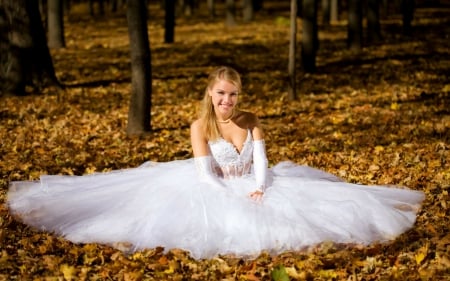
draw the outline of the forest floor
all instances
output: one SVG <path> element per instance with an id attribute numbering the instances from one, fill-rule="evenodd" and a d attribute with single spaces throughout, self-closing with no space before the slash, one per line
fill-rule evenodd
<path id="1" fill-rule="evenodd" d="M 66 48 L 51 51 L 57 76 L 67 87 L 64 91 L 51 89 L 21 97 L 2 96 L 0 105 L 0 280 L 450 280 L 450 211 L 450 85 L 447 77 L 450 72 L 450 6 L 417 8 L 411 36 L 402 35 L 401 16 L 395 13 L 382 18 L 382 41 L 365 46 L 359 54 L 346 49 L 346 20 L 319 27 L 320 46 L 316 74 L 297 73 L 298 97 L 294 102 L 287 99 L 287 75 L 289 24 L 289 5 L 273 5 L 277 1 L 267 1 L 267 5 L 251 24 L 239 21 L 235 28 L 225 28 L 222 14 L 211 21 L 205 14 L 178 18 L 174 44 L 163 44 L 163 15 L 158 6 L 150 6 L 149 32 L 151 44 L 153 80 L 152 132 L 142 137 L 127 137 L 126 130 L 130 84 L 129 46 L 126 19 L 123 14 L 89 17 L 85 6 L 75 6 L 65 21 Z M 189 125 L 196 117 L 197 108 L 203 94 L 207 73 L 217 65 L 232 65 L 242 74 L 244 87 L 239 107 L 256 112 L 260 116 L 266 133 L 268 156 L 271 164 L 287 159 L 319 168 L 340 176 L 351 183 L 397 185 L 423 191 L 426 197 L 413 228 L 389 243 L 360 246 L 321 244 L 306 252 L 287 252 L 274 257 L 264 253 L 252 261 L 223 255 L 209 260 L 195 260 L 182 250 L 164 251 L 158 248 L 127 255 L 111 247 L 95 244 L 72 244 L 63 238 L 29 228 L 11 216 L 5 203 L 9 181 L 36 180 L 43 174 L 79 175 L 137 166 L 146 161 L 165 161 L 190 158 Z"/>

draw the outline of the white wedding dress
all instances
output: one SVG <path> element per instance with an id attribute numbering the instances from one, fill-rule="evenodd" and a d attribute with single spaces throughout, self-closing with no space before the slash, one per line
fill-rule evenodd
<path id="1" fill-rule="evenodd" d="M 209 144 L 214 161 L 213 170 L 218 172 L 218 180 L 224 186 L 210 185 L 199 179 L 194 159 L 180 160 L 168 162 L 147 162 L 136 168 L 79 176 L 41 176 L 39 181 L 30 182 L 24 181 L 11 183 L 7 201 L 11 212 L 25 223 L 38 229 L 53 232 L 77 243 L 95 242 L 113 245 L 130 245 L 129 250 L 134 251 L 161 246 L 167 250 L 179 248 L 189 251 L 194 258 L 210 258 L 218 254 L 231 254 L 244 257 L 254 257 L 263 251 L 275 254 L 291 250 L 301 250 L 325 241 L 364 244 L 387 241 L 394 238 L 413 226 L 419 206 L 424 197 L 423 192 L 380 186 L 368 186 L 346 183 L 339 178 L 319 170 L 289 162 L 281 162 L 268 170 L 268 183 L 262 202 L 254 202 L 248 194 L 256 189 L 252 164 L 253 143 L 250 131 L 240 153 L 230 142 L 220 139 Z"/>

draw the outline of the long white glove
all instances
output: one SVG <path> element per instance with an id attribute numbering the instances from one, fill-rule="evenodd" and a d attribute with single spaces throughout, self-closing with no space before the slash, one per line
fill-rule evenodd
<path id="1" fill-rule="evenodd" d="M 212 169 L 212 157 L 210 156 L 202 156 L 200 157 L 194 157 L 194 160 L 195 164 L 199 177 L 200 181 L 204 182 L 213 186 L 218 186 L 216 187 L 224 188 L 225 186 L 217 177 L 213 172 Z"/>
<path id="2" fill-rule="evenodd" d="M 264 192 L 266 188 L 267 173 L 268 163 L 267 156 L 266 158 L 265 144 L 264 140 L 255 140 L 257 141 L 253 141 L 253 160 L 254 170 L 257 188 L 258 191 Z"/>

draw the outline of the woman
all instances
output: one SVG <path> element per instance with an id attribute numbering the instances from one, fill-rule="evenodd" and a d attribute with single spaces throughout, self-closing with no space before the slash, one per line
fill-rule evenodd
<path id="1" fill-rule="evenodd" d="M 196 164 L 201 173 L 203 179 L 213 184 L 222 185 L 216 180 L 217 176 L 224 178 L 240 177 L 251 172 L 252 159 L 242 154 L 247 139 L 253 139 L 253 163 L 255 168 L 256 186 L 255 190 L 249 194 L 252 199 L 261 200 L 265 186 L 267 162 L 264 149 L 263 133 L 257 117 L 251 113 L 237 110 L 236 106 L 241 88 L 241 82 L 239 74 L 231 68 L 221 67 L 211 73 L 203 101 L 202 116 L 191 125 L 191 141 Z M 226 146 L 231 147 L 232 157 L 221 160 L 221 151 L 214 150 L 214 142 L 219 142 L 224 141 Z M 235 156 L 242 156 L 231 160 Z M 214 167 L 214 172 L 210 168 Z"/>
<path id="2" fill-rule="evenodd" d="M 209 258 L 219 254 L 231 254 L 244 257 L 253 257 L 264 251 L 275 254 L 290 250 L 299 250 L 326 241 L 366 244 L 391 240 L 413 226 L 419 206 L 424 197 L 423 192 L 379 186 L 365 186 L 347 183 L 337 177 L 319 170 L 289 162 L 282 162 L 268 169 L 262 129 L 257 118 L 254 114 L 236 109 L 241 86 L 241 81 L 238 73 L 230 67 L 220 67 L 211 73 L 204 97 L 202 116 L 191 125 L 191 138 L 194 158 L 160 163 L 148 162 L 137 168 L 82 176 L 42 176 L 38 182 L 12 182 L 8 196 L 8 202 L 11 212 L 28 224 L 40 229 L 51 231 L 77 243 L 95 242 L 116 245 L 128 245 L 127 250 L 131 251 L 162 246 L 166 249 L 179 248 L 189 251 L 194 258 Z"/>

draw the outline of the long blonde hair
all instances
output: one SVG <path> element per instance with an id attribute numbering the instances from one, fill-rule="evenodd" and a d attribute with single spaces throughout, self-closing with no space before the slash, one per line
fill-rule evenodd
<path id="1" fill-rule="evenodd" d="M 242 87 L 241 80 L 239 73 L 234 69 L 230 67 L 225 66 L 221 66 L 211 72 L 208 78 L 208 83 L 205 92 L 201 107 L 200 115 L 201 121 L 202 119 L 204 133 L 208 140 L 215 140 L 219 138 L 220 134 L 214 109 L 211 96 L 210 97 L 209 92 L 219 80 L 224 80 L 232 84 L 237 87 L 239 93 Z"/>

